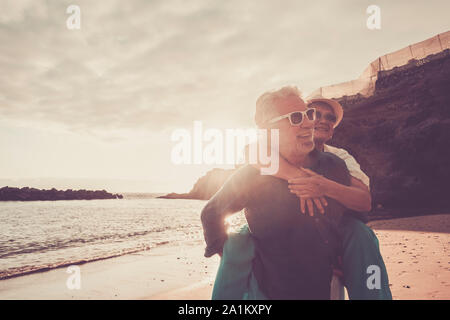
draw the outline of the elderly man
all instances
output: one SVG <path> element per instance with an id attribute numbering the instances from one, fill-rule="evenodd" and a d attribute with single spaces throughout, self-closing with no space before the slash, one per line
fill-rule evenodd
<path id="1" fill-rule="evenodd" d="M 330 295 L 330 282 L 332 274 L 332 266 L 337 264 L 337 256 L 340 251 L 339 225 L 347 208 L 334 199 L 327 197 L 323 214 L 314 212 L 312 216 L 301 214 L 297 196 L 289 190 L 287 182 L 276 177 L 260 175 L 258 170 L 248 165 L 239 169 L 210 200 L 202 211 L 201 217 L 207 246 L 204 256 L 209 257 L 216 253 L 224 255 L 222 261 L 228 255 L 246 255 L 252 263 L 244 258 L 242 268 L 250 268 L 250 278 L 244 281 L 234 282 L 231 278 L 232 285 L 243 286 L 248 298 L 293 299 L 328 299 Z M 313 137 L 316 109 L 307 108 L 296 88 L 286 87 L 277 91 L 264 94 L 257 101 L 256 119 L 260 128 L 279 130 L 279 151 L 281 156 L 297 168 L 308 168 L 324 177 L 341 185 L 351 186 L 351 178 L 343 160 L 332 154 L 315 149 Z M 223 252 L 227 235 L 224 223 L 225 217 L 244 208 L 253 243 L 246 243 L 242 248 L 243 252 L 233 249 L 229 252 Z M 320 197 L 326 196 L 314 193 L 310 196 Z M 235 262 L 239 260 L 234 257 L 229 258 Z M 243 276 L 247 271 L 239 270 Z M 314 175 L 308 178 L 318 178 Z"/>

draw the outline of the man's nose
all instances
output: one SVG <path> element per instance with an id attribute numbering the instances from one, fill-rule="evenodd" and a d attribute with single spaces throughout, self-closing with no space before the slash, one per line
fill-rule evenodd
<path id="1" fill-rule="evenodd" d="M 306 116 L 305 116 L 302 122 L 300 127 L 305 129 L 309 129 L 314 128 L 315 124 L 315 121 L 317 120 L 311 120 Z"/>

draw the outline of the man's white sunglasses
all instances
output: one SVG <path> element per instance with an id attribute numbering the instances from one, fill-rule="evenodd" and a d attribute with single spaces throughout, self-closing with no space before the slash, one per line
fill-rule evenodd
<path id="1" fill-rule="evenodd" d="M 303 121 L 305 116 L 309 119 L 309 120 L 314 121 L 316 117 L 316 109 L 314 108 L 308 108 L 307 110 L 303 111 L 296 111 L 277 117 L 274 118 L 268 121 L 268 123 L 272 123 L 276 122 L 285 118 L 289 118 L 290 124 L 293 126 L 297 126 L 301 125 Z"/>

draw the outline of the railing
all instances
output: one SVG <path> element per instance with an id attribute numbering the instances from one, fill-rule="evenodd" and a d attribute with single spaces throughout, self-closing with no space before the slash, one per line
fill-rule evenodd
<path id="1" fill-rule="evenodd" d="M 360 94 L 366 97 L 372 95 L 375 89 L 375 84 L 378 76 L 378 72 L 385 71 L 408 64 L 412 60 L 417 60 L 416 65 L 420 65 L 427 62 L 426 57 L 432 54 L 438 53 L 450 48 L 450 31 L 439 34 L 433 37 L 391 53 L 382 56 L 371 62 L 358 79 L 333 85 L 322 87 L 313 92 L 311 96 L 319 94 L 327 98 L 336 98 Z"/>

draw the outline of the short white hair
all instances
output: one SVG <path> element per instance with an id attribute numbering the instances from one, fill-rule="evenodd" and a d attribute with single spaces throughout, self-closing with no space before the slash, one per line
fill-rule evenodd
<path id="1" fill-rule="evenodd" d="M 299 89 L 295 86 L 286 86 L 279 89 L 266 92 L 259 97 L 256 102 L 255 122 L 258 127 L 260 127 L 264 125 L 268 119 L 268 117 L 273 111 L 275 105 L 275 101 L 289 97 L 294 96 L 298 97 L 302 100 L 302 94 Z"/>

